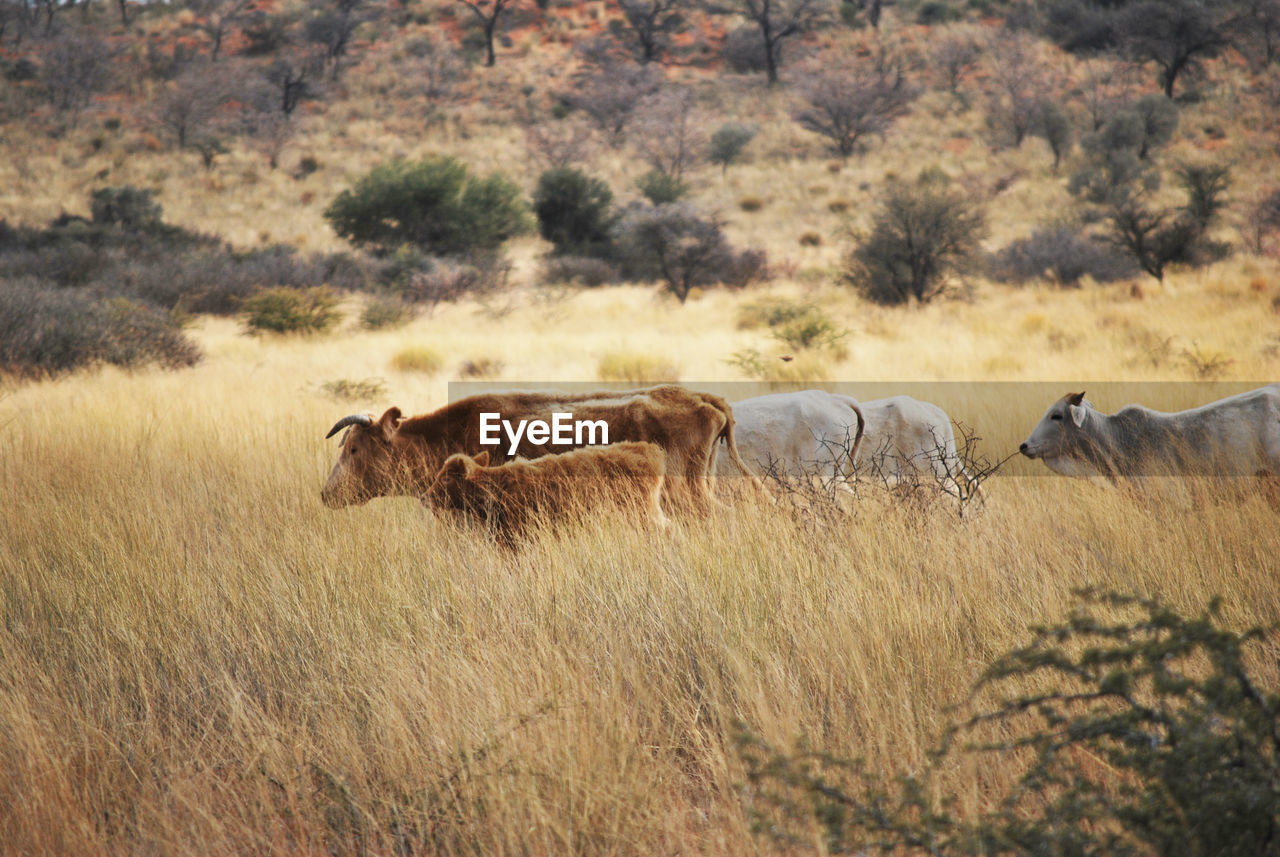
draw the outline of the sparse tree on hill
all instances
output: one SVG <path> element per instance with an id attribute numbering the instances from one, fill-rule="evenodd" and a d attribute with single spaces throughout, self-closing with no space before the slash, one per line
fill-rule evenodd
<path id="1" fill-rule="evenodd" d="M 1144 271 L 1162 282 L 1168 264 L 1175 262 L 1201 263 L 1214 254 L 1221 255 L 1206 239 L 1206 233 L 1224 204 L 1224 195 L 1229 183 L 1229 171 L 1224 166 L 1183 166 L 1178 172 L 1179 182 L 1187 193 L 1187 204 L 1179 208 L 1154 208 L 1143 188 L 1134 189 L 1126 194 L 1117 194 L 1108 205 L 1107 216 L 1111 229 L 1108 238 L 1130 254 Z"/>
<path id="2" fill-rule="evenodd" d="M 706 147 L 707 136 L 700 120 L 696 99 L 689 89 L 667 89 L 656 92 L 645 98 L 638 109 L 632 136 L 635 147 L 651 168 L 677 182 L 681 182 L 685 172 L 702 153 Z"/>
<path id="3" fill-rule="evenodd" d="M 563 96 L 570 105 L 584 112 L 602 133 L 610 146 L 616 147 L 622 144 L 625 131 L 641 101 L 660 88 L 663 78 L 659 71 L 650 66 L 625 65 L 614 61 L 607 61 L 603 64 L 587 68 L 577 77 L 573 90 Z"/>
<path id="4" fill-rule="evenodd" d="M 904 304 L 913 299 L 923 304 L 942 293 L 952 275 L 964 270 L 976 257 L 979 239 L 986 228 L 983 213 L 970 198 L 950 187 L 945 177 L 935 173 L 924 173 L 915 182 L 899 181 L 891 182 L 874 217 L 872 230 L 858 243 L 850 257 L 847 278 L 856 289 L 872 302 L 889 305 Z"/>
<path id="5" fill-rule="evenodd" d="M 94 95 L 106 89 L 112 77 L 112 52 L 109 46 L 90 32 L 68 30 L 59 34 L 45 55 L 41 68 L 41 81 L 49 101 L 56 110 L 74 116 L 89 105 Z"/>
<path id="6" fill-rule="evenodd" d="M 629 35 L 636 48 L 636 59 L 642 63 L 660 61 L 670 44 L 670 35 L 684 25 L 684 13 L 689 0 L 616 0 L 623 16 L 621 30 Z"/>
<path id="7" fill-rule="evenodd" d="M 727 167 L 738 160 L 746 147 L 759 131 L 755 125 L 746 125 L 738 123 L 726 123 L 716 130 L 709 139 L 708 152 L 708 160 L 722 167 L 722 173 L 727 173 Z"/>
<path id="8" fill-rule="evenodd" d="M 713 218 L 704 216 L 688 203 L 677 202 L 656 206 L 636 206 L 625 212 L 616 229 L 616 241 L 619 256 L 629 276 L 662 281 L 670 292 L 683 304 L 694 287 L 715 282 L 718 274 L 730 267 L 733 254 L 723 234 L 721 224 Z"/>
<path id="9" fill-rule="evenodd" d="M 346 56 L 357 28 L 368 16 L 360 13 L 361 0 L 316 0 L 313 7 L 313 14 L 304 24 L 307 40 L 323 47 L 326 62 L 330 69 L 330 77 L 335 80 L 339 77 L 343 60 Z"/>
<path id="10" fill-rule="evenodd" d="M 786 40 L 798 37 L 830 19 L 833 5 L 827 0 L 729 0 L 727 9 L 742 15 L 752 22 L 758 32 L 763 51 L 767 79 L 770 84 L 776 84 L 779 79 L 779 69 L 782 63 L 782 48 Z"/>
<path id="11" fill-rule="evenodd" d="M 982 43 L 977 33 L 969 27 L 955 27 L 949 29 L 947 35 L 939 41 L 931 53 L 932 61 L 936 77 L 943 88 L 965 104 L 965 100 L 961 90 L 961 85 L 978 66 L 982 53 Z"/>
<path id="12" fill-rule="evenodd" d="M 1050 87 L 1048 71 L 1038 57 L 1036 38 L 1026 33 L 1004 31 L 991 37 L 988 42 L 988 49 L 995 88 L 995 94 L 988 106 L 988 122 L 996 133 L 1018 147 L 1035 128 L 1038 117 L 1037 107 L 1045 98 Z"/>
<path id="13" fill-rule="evenodd" d="M 221 69 L 216 72 L 202 63 L 190 67 L 161 91 L 153 101 L 150 113 L 155 122 L 171 136 L 179 149 L 184 149 L 198 136 L 205 136 L 218 118 L 219 112 L 231 97 L 232 92 Z"/>
<path id="14" fill-rule="evenodd" d="M 497 62 L 494 47 L 495 33 L 502 14 L 516 4 L 517 0 L 457 0 L 471 11 L 482 32 L 486 51 L 485 67 L 491 67 Z"/>
<path id="15" fill-rule="evenodd" d="M 1138 61 L 1155 63 L 1159 71 L 1159 81 L 1166 97 L 1173 99 L 1176 81 L 1185 73 L 1196 69 L 1201 59 L 1217 56 L 1228 43 L 1222 19 L 1228 13 L 1226 4 L 1214 4 L 1193 0 L 1140 0 L 1126 4 L 1118 13 L 1116 28 L 1122 53 Z"/>
<path id="16" fill-rule="evenodd" d="M 216 62 L 219 58 L 224 40 L 231 30 L 246 19 L 254 0 L 188 0 L 187 7 L 196 16 L 192 26 L 196 31 L 201 33 L 209 40 L 209 59 Z"/>
<path id="17" fill-rule="evenodd" d="M 867 136 L 883 136 L 897 118 L 905 114 L 918 91 L 907 83 L 901 61 L 882 57 L 882 61 L 854 60 L 836 63 L 819 61 L 816 70 L 805 76 L 797 88 L 807 105 L 793 113 L 794 120 L 807 129 L 829 139 L 835 153 L 844 158 L 849 157 Z"/>
<path id="18" fill-rule="evenodd" d="M 1046 100 L 1039 104 L 1037 110 L 1038 114 L 1033 132 L 1037 136 L 1042 137 L 1049 146 L 1054 158 L 1053 169 L 1057 172 L 1063 157 L 1071 147 L 1072 139 L 1072 127 L 1069 116 L 1056 102 Z"/>

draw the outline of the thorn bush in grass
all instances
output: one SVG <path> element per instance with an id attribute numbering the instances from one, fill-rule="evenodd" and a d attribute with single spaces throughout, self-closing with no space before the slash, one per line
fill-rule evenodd
<path id="1" fill-rule="evenodd" d="M 817 846 L 827 853 L 873 853 L 959 857 L 1010 855 L 1219 855 L 1225 857 L 1273 854 L 1280 820 L 1280 696 L 1254 669 L 1276 645 L 1276 626 L 1235 631 L 1224 623 L 1219 598 L 1198 614 L 1182 613 L 1152 599 L 1086 590 L 1078 593 L 1082 606 L 1064 622 L 1032 628 L 1029 642 L 990 663 L 974 690 L 1000 692 L 1001 702 L 947 728 L 925 765 L 891 778 L 873 775 L 860 761 L 836 757 L 802 741 L 792 751 L 773 748 L 742 727 L 738 747 L 748 770 L 747 798 L 757 832 L 782 842 Z M 959 796 L 945 794 L 935 775 L 963 753 L 1017 765 L 1022 773 L 975 809 L 962 813 Z"/>

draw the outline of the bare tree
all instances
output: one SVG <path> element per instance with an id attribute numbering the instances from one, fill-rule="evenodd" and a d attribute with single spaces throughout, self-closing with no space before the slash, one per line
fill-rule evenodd
<path id="1" fill-rule="evenodd" d="M 1108 58 L 1095 58 L 1083 60 L 1083 74 L 1079 86 L 1080 98 L 1087 112 L 1093 131 L 1098 131 L 1117 113 L 1137 101 L 1139 88 L 1137 77 L 1139 71 L 1134 65 Z"/>
<path id="2" fill-rule="evenodd" d="M 42 65 L 41 78 L 46 95 L 55 109 L 73 116 L 88 106 L 94 95 L 107 87 L 112 77 L 112 51 L 106 43 L 90 32 L 67 30 L 57 37 L 46 54 Z"/>
<path id="3" fill-rule="evenodd" d="M 357 28 L 371 16 L 371 12 L 361 12 L 362 0 L 314 0 L 312 17 L 308 19 L 304 27 L 307 40 L 323 47 L 325 62 L 329 65 L 331 78 L 335 80 L 339 77 L 343 60 L 346 56 Z"/>
<path id="4" fill-rule="evenodd" d="M 497 26 L 503 12 L 514 5 L 518 0 L 457 0 L 471 10 L 482 30 L 486 49 L 486 56 L 485 67 L 491 67 L 495 65 L 496 59 L 494 48 L 494 39 Z"/>
<path id="5" fill-rule="evenodd" d="M 581 166 L 589 157 L 591 150 L 591 131 L 583 122 L 567 119 L 557 123 L 531 122 L 524 126 L 526 147 L 529 157 L 538 167 L 540 172 Z"/>
<path id="6" fill-rule="evenodd" d="M 1017 148 L 1036 127 L 1039 105 L 1050 87 L 1048 71 L 1037 55 L 1037 39 L 1022 31 L 1003 31 L 988 39 L 988 49 L 995 91 L 989 103 L 988 122 L 997 133 L 1010 139 Z"/>
<path id="7" fill-rule="evenodd" d="M 413 87 L 431 102 L 435 103 L 449 100 L 453 97 L 458 83 L 466 76 L 466 64 L 447 37 L 434 33 L 429 36 L 412 41 L 406 47 L 406 53 L 412 60 L 409 75 Z"/>
<path id="8" fill-rule="evenodd" d="M 758 29 L 764 51 L 765 67 L 768 82 L 775 85 L 778 81 L 778 70 L 781 63 L 782 47 L 785 40 L 804 34 L 828 20 L 830 16 L 830 4 L 825 0 L 731 0 L 730 8 L 749 19 Z"/>
<path id="9" fill-rule="evenodd" d="M 1185 73 L 1196 69 L 1201 59 L 1217 56 L 1228 44 L 1227 31 L 1223 25 L 1229 4 L 1203 3 L 1192 0 L 1141 0 L 1128 4 L 1119 12 L 1116 27 L 1121 48 L 1126 55 L 1140 62 L 1153 62 L 1159 70 L 1159 81 L 1167 98 L 1173 98 L 1176 80 Z"/>
<path id="10" fill-rule="evenodd" d="M 963 102 L 966 101 L 959 88 L 978 66 L 982 55 L 982 41 L 977 31 L 971 27 L 961 26 L 949 28 L 946 35 L 938 42 L 932 52 L 932 63 L 938 84 Z"/>
<path id="11" fill-rule="evenodd" d="M 655 170 L 679 182 L 685 171 L 706 147 L 707 135 L 699 119 L 696 99 L 691 91 L 682 88 L 659 91 L 645 98 L 639 107 L 633 135 L 634 145 L 646 162 Z"/>
<path id="12" fill-rule="evenodd" d="M 689 0 L 617 0 L 624 22 L 623 28 L 632 38 L 636 46 L 636 57 L 642 64 L 660 60 L 670 44 L 669 35 L 683 25 L 685 8 Z"/>
<path id="13" fill-rule="evenodd" d="M 807 105 L 793 113 L 793 119 L 807 129 L 828 138 L 836 154 L 848 158 L 866 136 L 883 135 L 896 119 L 905 114 L 918 91 L 907 83 L 901 62 L 882 54 L 879 60 L 863 59 L 836 63 L 819 61 L 816 69 L 799 84 L 798 90 Z"/>
<path id="14" fill-rule="evenodd" d="M 626 65 L 615 62 L 607 62 L 601 65 L 586 68 L 576 77 L 574 89 L 564 96 L 571 106 L 583 111 L 603 134 L 611 147 L 621 145 L 625 131 L 642 99 L 658 90 L 662 82 L 662 74 L 651 66 Z"/>
<path id="15" fill-rule="evenodd" d="M 172 137 L 179 149 L 184 149 L 199 136 L 207 136 L 221 109 L 232 96 L 224 74 L 214 72 L 204 64 L 197 64 L 188 68 L 175 80 L 169 83 L 155 98 L 150 107 L 150 118 Z"/>
<path id="16" fill-rule="evenodd" d="M 219 58 L 223 42 L 226 37 L 236 25 L 246 19 L 254 0 L 188 0 L 187 7 L 195 16 L 192 27 L 207 38 L 209 45 L 209 59 L 215 62 Z"/>

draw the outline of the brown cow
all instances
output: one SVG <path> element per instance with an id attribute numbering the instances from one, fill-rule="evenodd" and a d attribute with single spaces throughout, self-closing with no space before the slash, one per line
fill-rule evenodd
<path id="1" fill-rule="evenodd" d="M 332 508 L 364 502 L 378 495 L 421 495 L 448 456 L 459 453 L 475 456 L 486 449 L 494 460 L 511 457 L 505 436 L 497 447 L 481 445 L 480 414 L 497 412 L 504 420 L 551 420 L 555 412 L 571 412 L 576 420 L 604 421 L 608 425 L 610 442 L 646 441 L 657 444 L 667 454 L 663 495 L 669 508 L 705 508 L 714 504 L 710 491 L 716 441 L 724 441 L 731 460 L 758 486 L 737 453 L 731 407 L 720 397 L 668 384 L 644 390 L 582 394 L 506 392 L 470 396 L 428 414 L 407 418 L 394 406 L 376 420 L 370 414 L 343 417 L 326 437 L 350 426 L 343 439 L 340 456 L 322 492 L 322 500 Z M 568 450 L 588 443 L 534 443 L 524 436 L 513 454 L 531 459 Z"/>
<path id="2" fill-rule="evenodd" d="M 499 541 L 510 548 L 535 522 L 555 523 L 602 508 L 617 509 L 665 525 L 659 499 L 664 479 L 665 452 L 652 443 L 627 442 L 604 446 L 584 448 L 531 460 L 518 460 L 490 467 L 487 451 L 473 457 L 456 453 L 447 459 L 426 492 L 425 499 L 432 506 L 456 511 L 494 527 Z"/>

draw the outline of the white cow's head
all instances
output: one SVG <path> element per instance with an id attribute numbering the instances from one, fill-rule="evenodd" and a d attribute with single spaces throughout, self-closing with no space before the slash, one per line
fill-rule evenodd
<path id="1" fill-rule="evenodd" d="M 1090 419 L 1095 412 L 1091 403 L 1085 400 L 1083 392 L 1068 394 L 1049 407 L 1040 421 L 1020 447 L 1020 452 L 1029 458 L 1040 459 L 1051 469 L 1064 475 L 1079 476 L 1099 475 L 1099 470 L 1084 451 L 1089 448 L 1088 437 Z"/>

